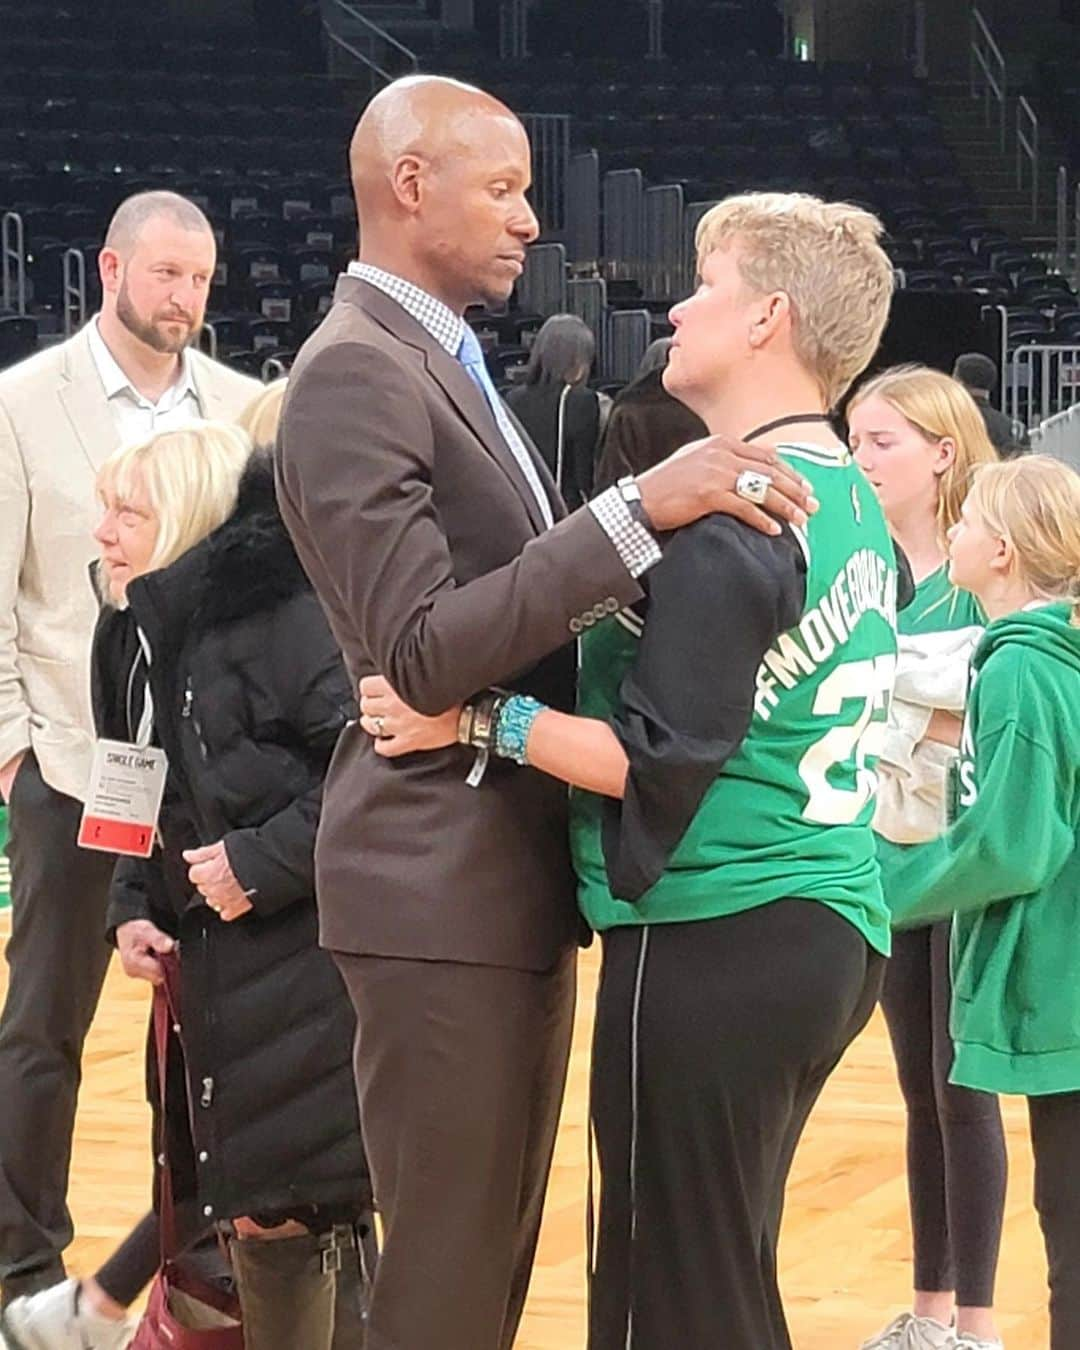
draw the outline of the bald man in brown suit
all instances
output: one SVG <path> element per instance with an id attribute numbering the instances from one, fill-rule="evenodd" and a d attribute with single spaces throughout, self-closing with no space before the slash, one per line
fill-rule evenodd
<path id="1" fill-rule="evenodd" d="M 333 308 L 296 360 L 285 408 L 279 458 L 279 494 L 285 518 L 355 678 L 381 672 L 415 709 L 435 715 L 499 681 L 566 710 L 574 705 L 574 636 L 641 595 L 638 579 L 659 556 L 656 535 L 719 509 L 772 529 L 775 523 L 733 492 L 738 473 L 751 467 L 773 475 L 768 509 L 797 521 L 807 503 L 805 490 L 764 450 L 714 440 L 698 446 L 569 516 L 538 455 L 491 388 L 462 317 L 467 305 L 507 300 L 538 227 L 528 201 L 529 145 L 519 121 L 496 99 L 452 81 L 421 77 L 398 82 L 372 100 L 354 135 L 351 162 L 361 227 L 360 259 L 340 281 Z M 565 788 L 501 760 L 470 786 L 476 753 L 464 746 L 387 762 L 356 725 L 343 734 L 327 781 L 316 861 L 323 944 L 335 953 L 359 1016 L 356 1070 L 362 1118 L 386 1238 L 371 1297 L 367 1350 L 510 1350 L 526 1295 L 563 1089 L 572 1021 L 577 924 L 568 848 Z"/>

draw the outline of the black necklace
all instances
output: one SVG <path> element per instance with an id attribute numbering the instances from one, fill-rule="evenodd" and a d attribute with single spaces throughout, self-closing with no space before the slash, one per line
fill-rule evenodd
<path id="1" fill-rule="evenodd" d="M 756 428 L 743 437 L 744 442 L 749 442 L 784 426 L 799 423 L 831 423 L 831 419 L 827 414 L 813 413 L 800 413 L 782 417 Z"/>

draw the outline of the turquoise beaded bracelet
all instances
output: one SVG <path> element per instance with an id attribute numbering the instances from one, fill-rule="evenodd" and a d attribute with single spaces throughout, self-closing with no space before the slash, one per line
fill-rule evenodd
<path id="1" fill-rule="evenodd" d="M 515 694 L 506 699 L 498 708 L 496 725 L 493 738 L 493 747 L 497 756 L 513 760 L 522 766 L 528 764 L 527 751 L 528 740 L 534 722 L 539 714 L 545 710 L 545 705 L 530 696 Z"/>

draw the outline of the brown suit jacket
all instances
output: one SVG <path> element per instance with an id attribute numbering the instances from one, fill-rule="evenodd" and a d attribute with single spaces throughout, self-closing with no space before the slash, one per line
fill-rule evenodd
<path id="1" fill-rule="evenodd" d="M 535 456 L 558 523 L 545 533 L 537 505 L 482 395 L 461 365 L 393 300 L 357 278 L 343 277 L 326 319 L 300 352 L 290 377 L 279 445 L 278 488 L 282 511 L 354 678 L 382 672 L 409 703 L 428 714 L 442 711 L 495 682 L 507 684 L 568 710 L 574 701 L 574 632 L 641 595 L 612 545 L 587 508 L 567 517 L 550 477 Z M 479 789 L 465 783 L 474 753 L 462 747 L 382 761 L 358 725 L 344 731 L 327 778 L 316 859 L 323 944 L 347 953 L 482 963 L 537 970 L 548 969 L 577 934 L 564 786 L 532 770 L 494 759 Z"/>

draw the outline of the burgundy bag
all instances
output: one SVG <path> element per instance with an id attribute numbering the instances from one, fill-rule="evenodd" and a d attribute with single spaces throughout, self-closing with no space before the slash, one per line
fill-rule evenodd
<path id="1" fill-rule="evenodd" d="M 147 1307 L 128 1350 L 245 1350 L 238 1300 L 177 1263 L 177 1245 L 171 1172 L 167 1156 L 160 1170 L 160 1221 L 162 1265 L 152 1284 Z M 162 960 L 165 978 L 154 990 L 153 1025 L 162 1116 L 164 1120 L 167 1075 L 166 1070 L 170 1025 L 180 1027 L 179 966 L 174 956 Z"/>

